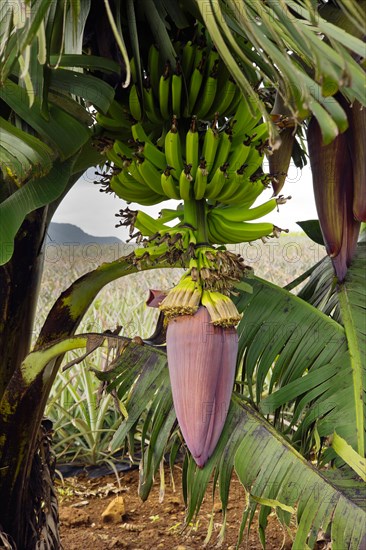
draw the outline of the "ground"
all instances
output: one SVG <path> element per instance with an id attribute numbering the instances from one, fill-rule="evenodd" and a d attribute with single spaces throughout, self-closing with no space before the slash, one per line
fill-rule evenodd
<path id="1" fill-rule="evenodd" d="M 211 494 L 208 492 L 198 518 L 189 528 L 182 533 L 185 511 L 180 482 L 180 467 L 176 466 L 174 472 L 175 492 L 172 485 L 169 472 L 165 472 L 165 498 L 159 503 L 160 482 L 157 480 L 147 501 L 142 503 L 137 494 L 138 478 L 138 469 L 120 474 L 120 489 L 115 476 L 109 476 L 96 479 L 89 479 L 85 477 L 64 480 L 64 485 L 59 484 L 60 504 L 61 537 L 64 550 L 81 550 L 87 548 L 94 550 L 125 549 L 130 550 L 148 550 L 152 549 L 177 550 L 203 549 L 211 516 L 212 504 Z M 228 509 L 226 540 L 220 548 L 227 550 L 235 548 L 245 499 L 244 492 L 238 480 L 234 478 L 232 482 L 231 496 Z M 289 550 L 291 546 L 291 539 L 278 522 L 275 515 L 271 514 L 266 534 L 266 550 Z M 125 513 L 119 523 L 103 523 L 101 514 L 117 494 L 123 496 Z M 211 539 L 205 548 L 215 548 L 222 523 L 222 514 L 218 498 L 214 503 L 214 519 Z M 258 550 L 262 548 L 256 530 L 256 521 L 240 546 L 241 549 Z"/>

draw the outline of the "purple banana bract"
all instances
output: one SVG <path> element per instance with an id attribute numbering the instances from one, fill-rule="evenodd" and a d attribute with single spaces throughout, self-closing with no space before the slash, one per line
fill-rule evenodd
<path id="1" fill-rule="evenodd" d="M 238 349 L 238 336 L 235 328 L 225 328 L 213 325 L 208 312 L 206 308 L 201 306 L 195 315 L 188 315 L 176 317 L 170 321 L 167 330 L 167 352 L 169 369 L 174 405 L 178 421 L 185 441 L 195 461 L 199 467 L 203 467 L 214 451 L 222 431 L 226 419 L 233 387 Z"/>

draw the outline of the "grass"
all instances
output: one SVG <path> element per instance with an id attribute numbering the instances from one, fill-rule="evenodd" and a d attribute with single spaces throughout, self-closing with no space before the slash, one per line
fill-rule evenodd
<path id="1" fill-rule="evenodd" d="M 54 449 L 59 461 L 76 461 L 85 464 L 95 464 L 113 460 L 108 448 L 111 437 L 121 421 L 122 415 L 116 409 L 112 396 L 103 394 L 98 402 L 99 383 L 89 367 L 102 369 L 106 359 L 103 351 L 99 351 L 64 373 L 60 372 L 52 389 L 46 413 L 54 423 Z M 101 332 L 122 325 L 121 334 L 130 337 L 139 336 L 145 339 L 154 332 L 158 311 L 145 305 L 149 289 L 168 289 L 178 282 L 183 269 L 164 269 L 132 274 L 111 283 L 100 292 L 89 309 L 77 332 Z M 36 337 L 50 309 L 58 297 L 73 281 L 104 262 L 111 261 L 131 251 L 131 247 L 126 245 L 99 246 L 92 243 L 90 245 L 57 247 L 53 244 L 46 248 L 44 270 L 38 307 L 34 337 Z M 244 257 L 245 263 L 254 269 L 255 274 L 281 286 L 288 284 L 324 256 L 324 248 L 312 242 L 305 235 L 291 234 L 264 243 L 257 241 L 252 244 L 246 243 L 230 248 Z M 66 361 L 72 360 L 76 356 L 68 354 Z"/>

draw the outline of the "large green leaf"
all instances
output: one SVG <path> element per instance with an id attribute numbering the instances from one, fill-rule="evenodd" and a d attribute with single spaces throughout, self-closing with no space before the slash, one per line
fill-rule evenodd
<path id="1" fill-rule="evenodd" d="M 251 94 L 250 85 L 246 78 L 245 73 L 239 66 L 252 66 L 254 51 L 258 59 L 257 69 L 264 78 L 278 89 L 279 82 L 287 106 L 292 112 L 294 117 L 306 117 L 310 111 L 316 116 L 321 127 L 324 140 L 328 142 L 347 127 L 346 114 L 331 96 L 339 89 L 348 97 L 359 100 L 365 105 L 363 70 L 355 61 L 346 48 L 358 54 L 364 51 L 364 44 L 352 31 L 348 32 L 323 19 L 316 3 L 296 1 L 238 3 L 231 0 L 225 3 L 218 0 L 203 1 L 196 0 L 204 22 L 220 54 L 223 58 L 232 76 L 237 82 L 243 93 Z M 357 26 L 361 12 L 355 10 L 349 18 Z M 321 39 L 322 34 L 333 41 L 331 47 L 326 40 Z M 245 45 L 249 40 L 251 53 Z M 352 90 L 348 85 L 352 80 Z M 347 74 L 349 78 L 343 78 Z"/>
<path id="2" fill-rule="evenodd" d="M 61 109 L 53 105 L 49 109 L 49 119 L 47 120 L 41 116 L 41 103 L 39 99 L 35 98 L 31 107 L 27 104 L 27 98 L 23 89 L 13 82 L 8 79 L 0 89 L 0 98 L 4 100 L 14 112 L 39 134 L 44 139 L 56 149 L 62 159 L 66 159 L 78 152 L 80 148 L 90 137 L 90 132 L 87 127 Z"/>
<path id="3" fill-rule="evenodd" d="M 244 406 L 242 416 L 242 424 L 245 428 L 245 433 L 235 456 L 235 470 L 240 480 L 250 495 L 249 509 L 244 517 L 244 522 L 249 515 L 249 510 L 257 508 L 257 503 L 277 509 L 278 515 L 288 522 L 290 514 L 283 513 L 295 507 L 297 511 L 297 530 L 293 545 L 294 549 L 313 548 L 316 542 L 318 533 L 321 529 L 326 531 L 329 526 L 333 548 L 347 548 L 358 550 L 366 539 L 366 515 L 358 498 L 352 498 L 340 488 L 338 488 L 294 450 L 284 438 L 248 408 Z M 358 490 L 362 491 L 365 486 L 357 482 Z M 262 515 L 264 528 L 266 524 L 266 518 Z"/>
<path id="4" fill-rule="evenodd" d="M 366 287 L 365 283 L 366 273 L 366 243 L 360 243 L 351 265 L 347 273 L 344 283 L 340 285 L 337 293 L 342 321 L 346 334 L 349 350 L 352 373 L 352 378 L 353 398 L 356 408 L 357 449 L 359 454 L 363 457 L 365 452 L 364 440 L 365 422 L 364 424 L 365 413 L 366 369 Z"/>
<path id="5" fill-rule="evenodd" d="M 328 480 L 326 476 L 309 463 L 262 417 L 250 407 L 244 404 L 242 396 L 234 394 L 223 431 L 214 453 L 202 469 L 198 468 L 190 457 L 182 472 L 187 501 L 186 525 L 198 514 L 204 497 L 211 498 L 207 494 L 209 484 L 214 477 L 214 487 L 218 484 L 224 514 L 223 527 L 219 535 L 219 540 L 223 539 L 225 532 L 225 519 L 231 480 L 234 468 L 250 496 L 250 505 L 244 519 L 250 521 L 259 502 L 264 508 L 260 515 L 260 528 L 265 531 L 266 519 L 271 507 L 275 508 L 280 519 L 288 524 L 297 509 L 298 529 L 293 549 L 304 548 L 306 543 L 313 548 L 318 531 L 331 524 L 331 536 L 336 547 L 358 548 L 357 544 L 366 536 L 365 515 L 359 498 L 364 486 L 359 481 L 349 478 L 348 470 Z M 135 432 L 138 420 L 143 423 L 142 443 L 146 442 L 146 435 L 149 431 L 150 439 L 143 454 L 140 476 L 140 497 L 147 498 L 153 479 L 164 453 L 175 440 L 173 431 L 175 416 L 172 406 L 165 353 L 147 346 L 134 346 L 128 345 L 108 371 L 97 374 L 100 379 L 108 383 L 107 391 L 117 391 L 119 398 L 124 400 L 124 408 L 128 415 L 116 434 L 112 446 L 120 446 L 131 430 Z M 348 515 L 350 523 L 358 527 L 350 531 L 343 522 L 343 514 Z M 131 389 L 131 382 L 137 377 Z"/>
<path id="6" fill-rule="evenodd" d="M 309 451 L 312 445 L 311 435 L 315 425 L 319 435 L 324 438 L 335 431 L 356 449 L 359 442 L 359 434 L 363 427 L 359 412 L 359 377 L 355 375 L 345 331 L 341 325 L 312 306 L 284 289 L 280 289 L 271 283 L 258 279 L 251 279 L 253 294 L 242 294 L 237 303 L 238 310 L 244 313 L 238 327 L 239 339 L 240 376 L 247 384 L 251 398 L 256 401 L 264 414 L 275 413 L 278 421 L 280 409 L 285 416 L 290 403 L 294 403 L 289 431 L 294 439 L 305 450 Z M 297 425 L 297 430 L 292 432 L 293 425 Z"/>
<path id="7" fill-rule="evenodd" d="M 37 178 L 33 178 L 0 204 L 0 245 L 1 249 L 0 260 L 0 265 L 4 264 L 11 258 L 14 248 L 14 238 L 26 216 L 31 212 L 54 201 L 61 196 L 69 182 L 73 170 L 74 158 L 62 162 L 58 160 L 54 164 L 52 168 L 45 176 Z"/>
<path id="8" fill-rule="evenodd" d="M 103 112 L 107 112 L 114 95 L 114 89 L 108 84 L 102 80 L 91 75 L 69 70 L 59 68 L 51 70 L 49 83 L 50 89 L 62 90 L 66 93 L 75 95 L 88 101 Z"/>
<path id="9" fill-rule="evenodd" d="M 54 156 L 53 150 L 37 138 L 11 124 L 0 116 L 0 162 L 1 170 L 15 181 L 19 185 L 31 176 L 38 177 L 45 174 L 51 169 Z"/>

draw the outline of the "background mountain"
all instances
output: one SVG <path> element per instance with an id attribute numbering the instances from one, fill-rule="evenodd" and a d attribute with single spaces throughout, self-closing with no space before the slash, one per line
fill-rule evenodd
<path id="1" fill-rule="evenodd" d="M 67 223 L 51 223 L 47 232 L 47 238 L 46 243 L 56 243 L 60 245 L 74 243 L 83 245 L 92 243 L 103 244 L 109 244 L 122 243 L 122 241 L 116 237 L 112 236 L 94 236 L 87 233 L 75 225 Z"/>

